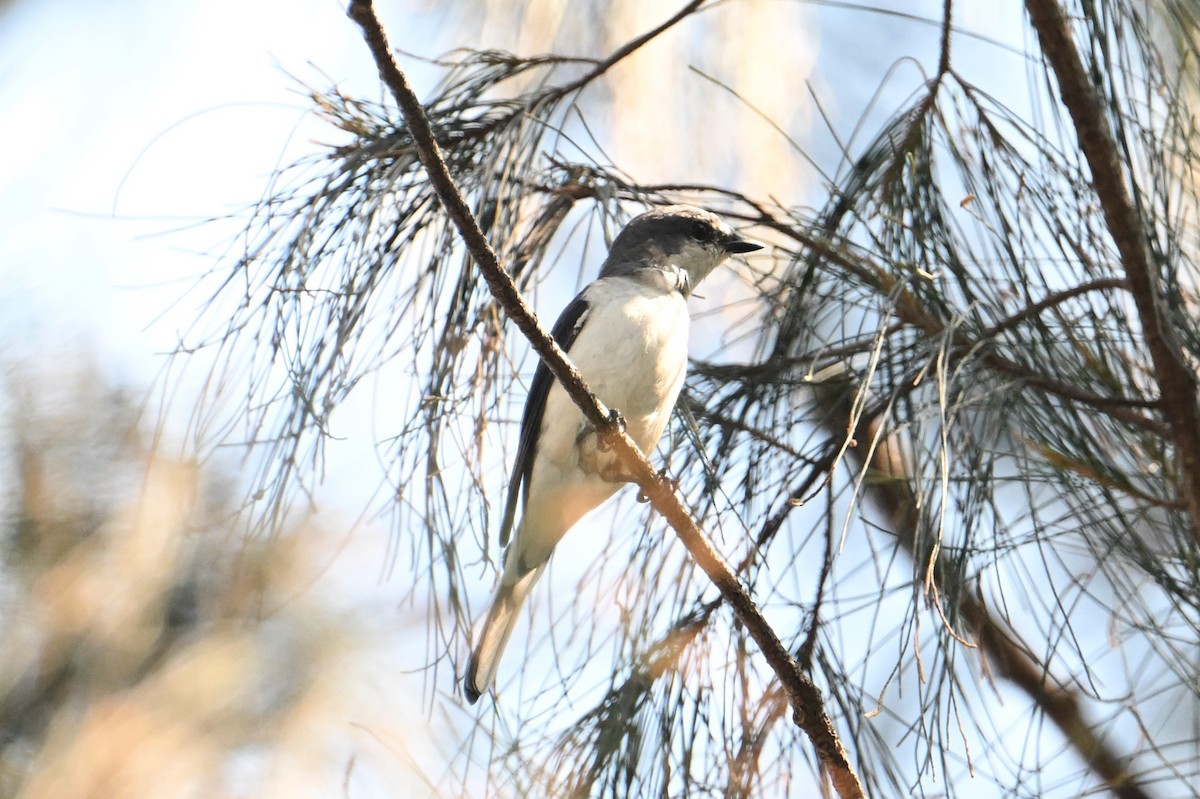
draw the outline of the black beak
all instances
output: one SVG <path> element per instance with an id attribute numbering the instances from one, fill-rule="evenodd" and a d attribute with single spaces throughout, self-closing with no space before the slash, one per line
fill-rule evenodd
<path id="1" fill-rule="evenodd" d="M 737 254 L 746 253 L 762 249 L 762 245 L 751 241 L 740 239 L 735 237 L 728 240 L 724 241 L 722 245 L 725 251 L 732 254 Z"/>

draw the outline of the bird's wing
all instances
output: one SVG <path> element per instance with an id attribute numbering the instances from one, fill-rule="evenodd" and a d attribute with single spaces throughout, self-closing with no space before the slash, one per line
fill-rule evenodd
<path id="1" fill-rule="evenodd" d="M 553 383 L 553 377 L 543 361 L 539 359 L 523 413 L 518 449 L 508 490 L 505 511 L 500 532 L 500 544 L 507 547 L 521 493 L 527 490 L 537 448 L 537 440 L 541 426 L 548 394 Z M 551 331 L 551 335 L 562 349 L 568 353 L 586 319 L 589 307 L 585 292 L 581 293 L 564 309 Z"/>

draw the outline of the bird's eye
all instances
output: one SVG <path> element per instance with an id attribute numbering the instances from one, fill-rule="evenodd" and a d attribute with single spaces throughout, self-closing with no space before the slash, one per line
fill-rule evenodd
<path id="1" fill-rule="evenodd" d="M 693 239 L 699 242 L 705 243 L 713 241 L 717 232 L 713 226 L 702 221 L 697 221 L 692 224 L 690 234 Z"/>

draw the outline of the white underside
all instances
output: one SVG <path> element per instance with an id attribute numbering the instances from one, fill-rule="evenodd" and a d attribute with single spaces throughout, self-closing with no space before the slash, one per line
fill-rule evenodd
<path id="1" fill-rule="evenodd" d="M 584 293 L 589 305 L 585 322 L 568 353 L 593 392 L 610 408 L 619 410 L 627 423 L 626 431 L 646 455 L 652 453 L 668 422 L 685 377 L 689 321 L 686 300 L 677 290 L 678 275 L 650 270 L 632 275 L 597 280 Z M 596 471 L 595 436 L 586 437 L 591 428 L 564 390 L 555 382 L 548 393 L 522 517 L 505 557 L 505 570 L 490 614 L 478 636 L 467 680 L 472 692 L 484 692 L 492 681 L 500 658 L 524 602 L 558 542 L 584 516 L 613 495 L 621 484 L 604 480 Z"/>
<path id="2" fill-rule="evenodd" d="M 608 407 L 620 411 L 626 422 L 626 431 L 644 453 L 651 454 L 666 427 L 686 373 L 689 318 L 685 299 L 679 294 L 631 277 L 599 281 L 589 289 L 588 298 L 592 304 L 584 327 L 570 349 L 571 358 L 594 393 Z M 597 476 L 594 463 L 581 464 L 580 437 L 592 429 L 564 390 L 555 382 L 548 395 L 522 521 L 507 557 L 511 564 L 515 556 L 528 567 L 545 561 L 562 536 L 584 515 L 601 504 L 621 486 Z M 595 457 L 595 436 L 581 443 Z"/>

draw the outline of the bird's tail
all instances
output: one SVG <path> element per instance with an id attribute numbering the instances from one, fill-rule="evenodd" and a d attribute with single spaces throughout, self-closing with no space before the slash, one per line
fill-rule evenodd
<path id="1" fill-rule="evenodd" d="M 501 656 L 516 624 L 519 612 L 534 585 L 542 575 L 545 563 L 519 576 L 509 585 L 507 573 L 498 588 L 469 660 L 463 682 L 464 695 L 472 705 L 492 683 Z"/>

